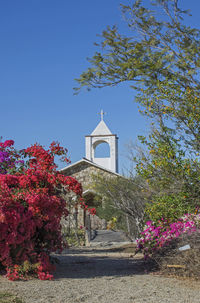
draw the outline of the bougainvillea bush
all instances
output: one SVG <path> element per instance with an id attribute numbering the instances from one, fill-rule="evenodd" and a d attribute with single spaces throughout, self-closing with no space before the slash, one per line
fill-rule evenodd
<path id="1" fill-rule="evenodd" d="M 63 175 L 56 170 L 57 167 L 54 161 L 55 154 L 61 157 L 64 161 L 68 162 L 67 156 L 67 150 L 61 147 L 58 143 L 54 142 L 50 145 L 49 149 L 45 150 L 41 145 L 37 144 L 20 151 L 14 150 L 14 141 L 9 140 L 0 143 L 0 265 L 6 269 L 8 279 L 13 280 L 22 278 L 29 273 L 36 274 L 40 280 L 51 279 L 54 277 L 49 273 L 53 270 L 49 257 L 51 252 L 62 250 L 66 243 L 64 243 L 61 234 L 61 226 L 60 222 L 62 216 L 67 216 L 68 212 L 66 206 L 66 202 L 62 197 L 61 192 L 66 191 L 72 191 L 82 203 L 81 198 L 82 190 L 81 186 L 74 178 Z"/>
<path id="2" fill-rule="evenodd" d="M 137 240 L 137 247 L 138 251 L 142 251 L 145 257 L 146 258 L 150 257 L 157 251 L 166 246 L 170 244 L 172 240 L 178 239 L 181 235 L 191 235 L 194 233 L 200 232 L 200 214 L 186 214 L 177 221 L 172 223 L 167 223 L 169 222 L 164 220 L 160 222 L 160 225 L 156 225 L 151 221 L 147 221 L 144 230 L 141 234 L 141 238 Z"/>

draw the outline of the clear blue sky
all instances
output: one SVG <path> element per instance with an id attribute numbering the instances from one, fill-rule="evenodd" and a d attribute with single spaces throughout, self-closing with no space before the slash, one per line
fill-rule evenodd
<path id="1" fill-rule="evenodd" d="M 24 148 L 37 142 L 47 147 L 53 140 L 57 140 L 64 146 L 68 148 L 70 157 L 73 163 L 85 156 L 84 136 L 90 134 L 96 126 L 100 119 L 98 112 L 102 109 L 107 112 L 105 120 L 111 131 L 119 136 L 119 155 L 120 171 L 127 163 L 124 157 L 125 145 L 131 140 L 135 141 L 138 135 L 147 133 L 148 123 L 138 112 L 137 106 L 134 102 L 134 91 L 126 86 L 94 90 L 90 92 L 83 91 L 77 96 L 73 96 L 73 88 L 76 84 L 75 80 L 88 66 L 86 57 L 91 57 L 96 49 L 93 43 L 99 39 L 97 35 L 109 25 L 117 24 L 122 31 L 126 28 L 120 12 L 119 3 L 132 3 L 128 0 L 84 0 L 76 0 L 72 1 L 64 0 L 1 0 L 0 5 L 0 38 L 1 44 L 0 53 L 0 135 L 5 139 L 14 139 L 17 148 Z M 196 0 L 179 0 L 183 7 L 190 6 L 193 16 L 190 22 L 198 28 L 199 18 L 200 2 Z"/>

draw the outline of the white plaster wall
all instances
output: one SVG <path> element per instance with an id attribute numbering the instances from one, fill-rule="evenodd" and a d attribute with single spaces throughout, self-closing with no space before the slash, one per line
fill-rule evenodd
<path id="1" fill-rule="evenodd" d="M 110 162 L 110 158 L 105 158 L 107 157 L 103 158 L 94 158 L 94 161 L 93 162 L 105 168 L 111 169 L 110 166 L 111 168 Z"/>
<path id="2" fill-rule="evenodd" d="M 88 136 L 86 137 L 85 138 L 85 156 L 88 160 L 92 161 L 92 137 Z"/>
<path id="3" fill-rule="evenodd" d="M 100 136 L 86 136 L 85 138 L 86 158 L 91 161 L 114 172 L 118 172 L 118 139 L 116 135 Z M 105 142 L 109 144 L 110 150 L 110 158 L 95 158 L 95 148 L 100 144 L 102 143 Z"/>

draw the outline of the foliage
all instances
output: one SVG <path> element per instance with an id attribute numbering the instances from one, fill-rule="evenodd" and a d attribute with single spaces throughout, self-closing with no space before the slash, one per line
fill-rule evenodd
<path id="1" fill-rule="evenodd" d="M 185 212 L 189 213 L 194 212 L 195 208 L 194 206 L 189 203 L 188 202 L 186 197 L 184 194 L 180 193 L 181 194 L 160 194 L 160 198 L 159 196 L 155 197 L 155 201 L 148 203 L 145 209 L 145 214 L 147 219 L 149 219 L 158 224 L 161 219 L 164 218 L 169 222 L 176 222 L 184 213 Z"/>
<path id="2" fill-rule="evenodd" d="M 139 239 L 137 241 L 138 250 L 143 252 L 145 257 L 151 256 L 157 251 L 164 247 L 168 246 L 171 241 L 178 238 L 184 234 L 191 234 L 195 232 L 200 231 L 200 215 L 187 214 L 176 222 L 170 223 L 162 219 L 159 225 L 155 225 L 152 221 L 147 221 L 143 232 L 141 233 L 142 237 Z"/>
<path id="3" fill-rule="evenodd" d="M 143 191 L 143 184 L 140 178 L 128 178 L 117 176 L 104 178 L 106 177 L 99 175 L 93 175 L 93 188 L 102 198 L 102 207 L 97 207 L 97 212 L 101 216 L 107 220 L 111 220 L 112 217 L 116 217 L 118 222 L 118 226 L 123 227 L 127 224 L 127 229 L 129 233 L 131 228 L 135 237 L 141 230 L 144 213 L 145 203 Z M 127 222 L 125 221 L 127 218 L 131 219 Z M 132 226 L 129 226 L 130 220 Z"/>
<path id="4" fill-rule="evenodd" d="M 127 231 L 126 220 L 125 214 L 119 209 L 117 209 L 113 204 L 113 200 L 106 196 L 102 197 L 101 197 L 97 195 L 95 198 L 98 201 L 96 205 L 97 205 L 96 208 L 97 216 L 101 218 L 101 219 L 105 219 L 108 223 L 107 228 L 113 229 L 117 229 Z"/>
<path id="5" fill-rule="evenodd" d="M 149 141 L 144 137 L 140 136 L 141 142 L 146 146 L 147 150 L 146 154 L 144 153 L 137 157 L 137 161 L 136 170 L 138 174 L 148 182 L 152 195 L 152 200 L 146 209 L 146 213 L 148 220 L 157 221 L 163 217 L 168 220 L 174 221 L 185 213 L 194 212 L 196 207 L 199 206 L 199 182 L 200 170 L 199 161 L 196 159 L 187 158 L 186 154 L 178 140 L 174 138 L 171 130 L 163 126 L 160 131 L 156 129 L 153 130 L 149 137 Z"/>
<path id="6" fill-rule="evenodd" d="M 20 156 L 13 146 L 14 145 L 14 141 L 12 140 L 7 140 L 4 142 L 0 142 L 0 174 L 5 174 L 9 171 L 14 171 L 18 165 L 18 169 L 19 171 L 19 166 L 22 166 L 24 163 L 24 161 L 20 159 Z"/>
<path id="7" fill-rule="evenodd" d="M 190 148 L 191 152 L 199 150 L 199 127 L 200 117 L 199 90 L 200 84 L 199 79 L 200 57 L 199 49 L 200 45 L 200 31 L 185 25 L 182 17 L 189 12 L 179 9 L 177 0 L 171 0 L 162 1 L 158 0 L 145 2 L 151 9 L 144 6 L 141 0 L 133 1 L 133 6 L 122 5 L 122 11 L 126 19 L 130 34 L 126 36 L 120 34 L 116 27 L 108 27 L 102 34 L 102 41 L 97 45 L 101 52 L 96 52 L 92 59 L 88 59 L 92 66 L 77 79 L 80 86 L 77 90 L 85 86 L 89 89 L 95 87 L 101 87 L 117 85 L 122 82 L 131 82 L 131 87 L 138 92 L 136 99 L 144 108 L 143 113 L 153 118 L 159 118 L 170 119 L 174 124 L 175 129 L 179 132 L 179 138 Z"/>
<path id="8" fill-rule="evenodd" d="M 81 225 L 81 228 L 77 229 L 77 230 L 75 229 L 71 230 L 66 234 L 65 235 L 67 242 L 69 246 L 84 246 L 85 244 L 85 231 Z"/>
<path id="9" fill-rule="evenodd" d="M 22 270 L 25 261 L 31 263 L 33 267 L 37 264 L 35 272 L 40 280 L 51 279 L 54 277 L 50 274 L 53 268 L 50 262 L 49 256 L 51 252 L 62 250 L 66 243 L 62 240 L 60 220 L 62 216 L 67 216 L 68 212 L 66 206 L 66 202 L 62 197 L 63 192 L 73 191 L 79 199 L 81 198 L 82 190 L 81 185 L 73 178 L 63 175 L 56 171 L 56 166 L 54 162 L 54 155 L 62 156 L 67 162 L 66 154 L 67 150 L 62 148 L 55 141 L 51 144 L 49 150 L 45 150 L 41 145 L 36 144 L 17 153 L 13 147 L 14 142 L 10 140 L 0 144 L 1 160 L 0 166 L 4 174 L 0 174 L 0 228 L 1 232 L 0 239 L 0 261 L 7 271 L 7 277 L 11 280 L 15 280 L 23 277 Z M 20 161 L 20 165 L 18 167 L 18 161 Z"/>

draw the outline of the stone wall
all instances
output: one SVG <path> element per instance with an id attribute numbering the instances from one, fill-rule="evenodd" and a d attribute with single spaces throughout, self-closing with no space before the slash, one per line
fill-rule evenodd
<path id="1" fill-rule="evenodd" d="M 93 182 L 92 175 L 99 174 L 100 174 L 106 177 L 111 176 L 113 176 L 112 172 L 109 172 L 105 170 L 101 169 L 89 164 L 90 163 L 83 162 L 76 166 L 70 168 L 70 167 L 63 173 L 67 175 L 75 178 L 82 184 L 83 188 L 83 192 L 89 188 L 90 188 Z"/>
<path id="2" fill-rule="evenodd" d="M 66 175 L 73 177 L 82 184 L 83 190 L 83 194 L 85 191 L 85 195 L 82 195 L 86 198 L 85 199 L 87 205 L 87 199 L 89 199 L 89 207 L 94 207 L 91 203 L 91 192 L 94 197 L 95 193 L 92 189 L 92 184 L 94 183 L 92 175 L 99 174 L 102 176 L 109 177 L 115 176 L 116 175 L 111 172 L 109 172 L 105 170 L 94 166 L 89 163 L 83 161 L 74 166 L 67 168 L 63 173 Z M 97 216 L 90 216 L 90 225 L 92 230 L 101 229 L 106 229 L 107 225 L 106 221 L 101 219 Z M 78 213 L 78 226 L 82 226 L 81 225 L 85 226 L 85 221 L 86 215 L 83 210 L 84 209 L 79 208 Z"/>

